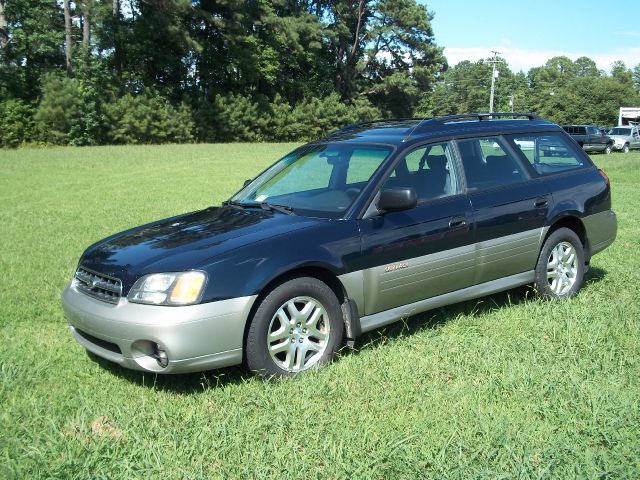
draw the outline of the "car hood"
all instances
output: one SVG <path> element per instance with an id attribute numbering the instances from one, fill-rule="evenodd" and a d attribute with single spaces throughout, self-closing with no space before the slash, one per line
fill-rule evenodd
<path id="1" fill-rule="evenodd" d="M 268 238 L 311 226 L 324 220 L 297 216 L 255 208 L 242 208 L 234 206 L 214 207 L 162 220 L 125 231 L 107 238 L 89 247 L 82 256 L 80 263 L 84 267 L 122 280 L 125 287 L 130 286 L 138 278 L 146 273 L 181 271 L 197 268 L 206 264 L 208 260 L 233 249 Z"/>
<path id="2" fill-rule="evenodd" d="M 608 137 L 614 140 L 626 140 L 630 138 L 630 135 L 608 135 Z"/>

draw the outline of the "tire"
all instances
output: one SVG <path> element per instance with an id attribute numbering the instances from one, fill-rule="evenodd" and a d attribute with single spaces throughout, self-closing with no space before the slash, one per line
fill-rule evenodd
<path id="1" fill-rule="evenodd" d="M 625 144 L 622 149 L 623 154 L 624 153 L 628 153 L 629 151 L 629 145 L 627 144 Z"/>
<path id="2" fill-rule="evenodd" d="M 334 292 L 323 281 L 310 277 L 298 277 L 285 282 L 275 288 L 262 300 L 254 314 L 247 334 L 245 348 L 247 367 L 253 372 L 265 377 L 278 377 L 294 375 L 332 360 L 342 344 L 344 325 L 341 306 Z"/>
<path id="3" fill-rule="evenodd" d="M 548 237 L 541 250 L 535 269 L 535 287 L 539 295 L 545 298 L 554 299 L 565 299 L 575 296 L 582 286 L 585 270 L 584 251 L 581 241 L 574 231 L 567 228 L 559 228 Z"/>
<path id="4" fill-rule="evenodd" d="M 612 149 L 611 145 L 607 145 L 603 153 L 607 155 L 611 154 L 612 153 Z"/>

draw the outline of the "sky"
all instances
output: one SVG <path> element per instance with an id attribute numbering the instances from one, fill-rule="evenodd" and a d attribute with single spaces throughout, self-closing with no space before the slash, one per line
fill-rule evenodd
<path id="1" fill-rule="evenodd" d="M 620 59 L 630 68 L 640 64 L 640 0 L 619 0 L 612 2 L 600 0 L 419 0 L 435 15 L 432 23 L 436 44 L 445 48 L 444 53 L 451 67 L 462 60 L 476 61 L 492 55 L 491 51 L 496 49 L 507 62 L 512 71 L 522 70 L 526 73 L 532 67 L 542 65 L 553 56 L 564 55 L 574 60 L 582 55 L 593 59 L 599 68 L 608 72 L 612 63 Z"/>

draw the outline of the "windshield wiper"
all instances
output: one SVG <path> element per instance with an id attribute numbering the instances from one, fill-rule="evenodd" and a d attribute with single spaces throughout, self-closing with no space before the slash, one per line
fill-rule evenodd
<path id="1" fill-rule="evenodd" d="M 283 213 L 289 215 L 295 215 L 291 206 L 285 205 L 273 204 L 266 202 L 261 202 L 260 207 L 266 210 L 279 211 L 277 212 Z"/>
<path id="2" fill-rule="evenodd" d="M 222 206 L 231 206 L 238 207 L 243 209 L 247 206 L 237 201 L 235 201 L 228 200 L 221 203 Z"/>
<path id="3" fill-rule="evenodd" d="M 238 207 L 243 209 L 250 208 L 255 208 L 259 207 L 265 210 L 273 211 L 277 211 L 289 215 L 294 215 L 293 208 L 287 205 L 272 204 L 267 202 L 253 203 L 245 203 L 234 201 L 229 200 L 229 201 L 222 202 L 222 206 L 233 206 Z"/>

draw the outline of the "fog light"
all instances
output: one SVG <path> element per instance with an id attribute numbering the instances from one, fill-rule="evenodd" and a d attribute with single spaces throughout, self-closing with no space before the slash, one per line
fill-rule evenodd
<path id="1" fill-rule="evenodd" d="M 165 350 L 158 344 L 154 344 L 154 356 L 159 366 L 163 368 L 167 367 L 168 363 L 169 363 L 167 354 Z"/>

